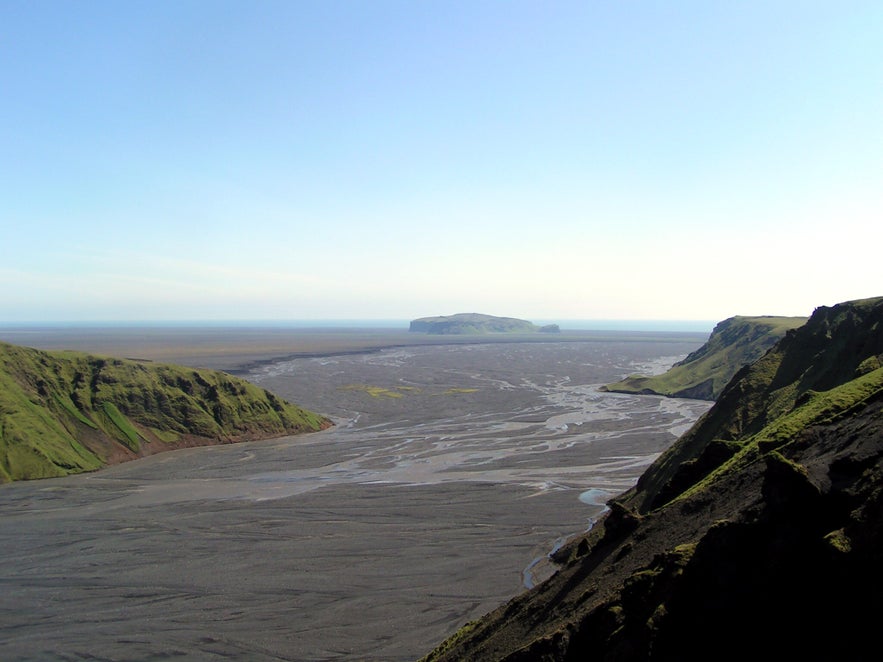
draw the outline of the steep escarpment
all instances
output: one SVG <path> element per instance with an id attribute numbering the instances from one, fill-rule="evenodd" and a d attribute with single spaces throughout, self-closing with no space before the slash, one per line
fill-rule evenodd
<path id="1" fill-rule="evenodd" d="M 715 406 L 641 477 L 638 490 L 630 498 L 631 503 L 643 510 L 658 507 L 710 473 L 742 449 L 763 430 L 776 430 L 775 423 L 782 424 L 794 420 L 796 411 L 809 413 L 811 404 L 824 401 L 819 394 L 851 383 L 880 367 L 883 354 L 883 299 L 871 299 L 818 308 L 806 324 L 787 333 L 779 343 L 756 362 L 741 369 L 721 393 Z M 787 426 L 780 434 L 788 434 Z"/>
<path id="2" fill-rule="evenodd" d="M 326 418 L 297 407 L 244 380 L 219 372 L 96 356 L 74 352 L 49 352 L 0 343 L 0 482 L 58 476 L 97 469 L 105 465 L 180 447 L 234 442 L 318 430 L 331 424 Z"/>
<path id="3" fill-rule="evenodd" d="M 806 325 L 788 332 L 766 355 L 737 374 L 708 413 L 643 475 L 635 488 L 609 503 L 610 511 L 589 533 L 574 539 L 556 555 L 561 570 L 543 584 L 466 627 L 430 654 L 426 660 L 742 660 L 762 654 L 787 659 L 872 659 L 877 646 L 876 625 L 883 614 L 883 297 L 817 309 Z"/>
<path id="4" fill-rule="evenodd" d="M 716 400 L 725 386 L 740 368 L 753 362 L 759 358 L 790 330 L 805 324 L 807 318 L 766 316 L 758 317 L 735 316 L 721 322 L 716 325 L 705 344 L 663 374 L 654 376 L 632 375 L 621 381 L 603 386 L 602 390 L 614 392 L 661 395 L 676 397 Z"/>
<path id="5" fill-rule="evenodd" d="M 550 325 L 539 327 L 528 321 L 515 318 L 501 317 L 475 313 L 462 313 L 448 316 L 427 317 L 414 320 L 410 322 L 409 331 L 414 332 L 443 335 L 458 334 L 515 333 L 532 333 L 539 332 L 552 333 L 560 331 L 557 325 Z"/>

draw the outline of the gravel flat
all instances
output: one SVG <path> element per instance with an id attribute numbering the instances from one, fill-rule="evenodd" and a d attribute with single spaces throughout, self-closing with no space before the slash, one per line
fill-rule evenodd
<path id="1" fill-rule="evenodd" d="M 636 371 L 660 371 L 701 344 L 691 340 L 460 344 L 402 347 L 362 353 L 254 362 L 243 376 L 292 401 L 333 417 L 336 427 L 317 434 L 165 453 L 81 476 L 0 486 L 0 660 L 49 660 L 246 659 L 255 660 L 415 660 L 462 625 L 530 587 L 553 571 L 545 556 L 566 537 L 585 530 L 603 510 L 605 499 L 631 486 L 644 468 L 710 405 L 705 402 L 601 393 L 597 386 Z"/>

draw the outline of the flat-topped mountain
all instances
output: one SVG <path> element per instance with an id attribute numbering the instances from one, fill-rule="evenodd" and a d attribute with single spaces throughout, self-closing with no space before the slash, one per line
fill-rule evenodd
<path id="1" fill-rule="evenodd" d="M 414 332 L 433 334 L 468 334 L 558 332 L 560 328 L 556 325 L 538 326 L 529 321 L 515 318 L 494 316 L 476 313 L 462 313 L 453 315 L 420 318 L 410 322 L 409 331 Z"/>
<path id="2" fill-rule="evenodd" d="M 705 344 L 663 374 L 651 376 L 633 375 L 621 381 L 603 386 L 602 390 L 614 392 L 662 395 L 676 397 L 715 400 L 736 372 L 759 358 L 790 330 L 799 327 L 808 320 L 804 317 L 788 317 L 766 316 L 754 317 L 734 316 L 717 324 Z"/>
<path id="3" fill-rule="evenodd" d="M 879 645 L 878 625 L 883 614 L 883 297 L 818 308 L 804 326 L 791 330 L 761 358 L 738 371 L 710 410 L 644 473 L 634 488 L 608 503 L 609 511 L 587 534 L 577 536 L 554 555 L 560 570 L 545 582 L 462 629 L 424 659 L 428 660 L 519 661 L 742 660 L 757 656 L 781 659 L 875 659 Z"/>
<path id="4" fill-rule="evenodd" d="M 223 372 L 95 356 L 77 352 L 47 352 L 0 342 L 0 482 L 68 475 L 171 449 L 258 439 L 318 430 L 331 425 L 327 419 L 282 400 L 266 390 Z"/>

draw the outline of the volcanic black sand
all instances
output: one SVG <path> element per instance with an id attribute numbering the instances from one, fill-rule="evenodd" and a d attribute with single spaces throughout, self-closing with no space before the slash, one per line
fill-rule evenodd
<path id="1" fill-rule="evenodd" d="M 630 486 L 648 463 L 709 407 L 705 402 L 602 393 L 596 387 L 637 371 L 660 371 L 705 341 L 694 334 L 590 334 L 527 342 L 454 339 L 451 344 L 398 332 L 305 332 L 296 339 L 280 330 L 176 335 L 154 329 L 136 333 L 30 335 L 30 341 L 0 331 L 0 339 L 32 346 L 67 348 L 234 370 L 289 400 L 333 417 L 336 428 L 311 435 L 166 453 L 81 476 L 0 486 L 0 660 L 92 659 L 414 660 L 465 623 L 542 579 L 551 570 L 545 555 L 569 535 L 585 530 L 602 511 L 605 498 Z"/>

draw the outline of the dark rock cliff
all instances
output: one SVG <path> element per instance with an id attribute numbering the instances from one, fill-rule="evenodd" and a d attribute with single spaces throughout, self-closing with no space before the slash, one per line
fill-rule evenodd
<path id="1" fill-rule="evenodd" d="M 546 582 L 466 627 L 430 654 L 426 660 L 740 660 L 755 658 L 876 660 L 877 625 L 883 611 L 883 297 L 818 309 L 804 327 L 791 331 L 761 359 L 738 373 L 709 412 L 645 473 L 635 488 L 611 502 L 609 514 L 588 534 L 575 538 L 557 554 L 560 570 Z"/>

